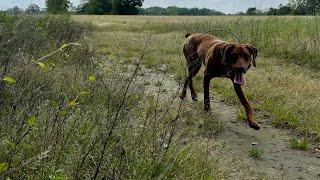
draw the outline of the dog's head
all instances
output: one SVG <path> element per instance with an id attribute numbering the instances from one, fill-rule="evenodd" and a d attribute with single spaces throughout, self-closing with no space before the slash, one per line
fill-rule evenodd
<path id="1" fill-rule="evenodd" d="M 243 76 L 249 69 L 252 64 L 255 68 L 256 66 L 256 59 L 258 52 L 257 48 L 250 44 L 239 44 L 241 45 L 233 44 L 226 44 L 222 46 L 220 50 L 222 58 L 222 63 L 229 69 L 234 77 L 234 83 L 242 85 L 245 83 Z"/>

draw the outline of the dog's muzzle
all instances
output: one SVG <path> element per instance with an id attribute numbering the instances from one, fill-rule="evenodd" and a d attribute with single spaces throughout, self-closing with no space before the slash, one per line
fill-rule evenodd
<path id="1" fill-rule="evenodd" d="M 244 85 L 245 83 L 244 75 L 245 73 L 245 69 L 241 67 L 242 68 L 237 68 L 236 72 L 235 70 L 234 82 L 235 84 Z"/>

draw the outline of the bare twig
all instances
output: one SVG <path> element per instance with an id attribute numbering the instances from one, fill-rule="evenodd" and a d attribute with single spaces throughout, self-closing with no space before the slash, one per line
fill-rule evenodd
<path id="1" fill-rule="evenodd" d="M 39 160 L 43 159 L 48 157 L 48 154 L 51 150 L 50 149 L 46 151 L 41 153 L 38 155 L 34 157 L 27 160 L 18 166 L 14 168 L 8 169 L 10 170 L 3 172 L 5 173 L 0 174 L 0 179 L 4 178 L 6 176 L 15 172 L 16 171 L 17 171 L 23 167 L 27 166 L 28 165 L 34 161 L 38 159 Z"/>
<path id="2" fill-rule="evenodd" d="M 64 51 L 62 50 L 68 46 L 73 45 L 78 46 L 81 44 L 77 43 L 70 43 L 63 45 L 63 46 L 49 54 L 42 57 L 34 61 L 36 63 L 37 63 L 46 59 L 49 57 L 53 56 L 53 55 L 58 53 L 59 52 Z M 17 70 L 14 72 L 12 73 L 16 73 L 21 71 L 35 64 L 30 64 L 26 66 Z"/>

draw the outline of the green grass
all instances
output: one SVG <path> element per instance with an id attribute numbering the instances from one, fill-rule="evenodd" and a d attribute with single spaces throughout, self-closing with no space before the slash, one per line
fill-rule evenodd
<path id="1" fill-rule="evenodd" d="M 250 157 L 255 158 L 260 158 L 261 157 L 263 153 L 262 149 L 260 149 L 257 147 L 252 147 L 249 151 L 249 153 Z"/>
<path id="2" fill-rule="evenodd" d="M 159 87 L 162 86 L 163 81 L 162 83 L 159 79 L 159 81 L 155 82 L 155 86 Z"/>
<path id="3" fill-rule="evenodd" d="M 242 108 L 238 108 L 238 114 L 237 115 L 239 120 L 244 121 L 248 120 L 247 119 L 245 110 Z"/>
<path id="4" fill-rule="evenodd" d="M 306 139 L 299 139 L 294 137 L 290 139 L 290 148 L 295 149 L 303 150 L 307 150 L 309 148 L 309 144 L 310 144 L 308 140 Z"/>

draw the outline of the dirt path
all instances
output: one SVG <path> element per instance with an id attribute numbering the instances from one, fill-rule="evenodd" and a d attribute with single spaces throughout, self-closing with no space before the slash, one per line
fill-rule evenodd
<path id="1" fill-rule="evenodd" d="M 255 131 L 251 129 L 242 122 L 237 119 L 237 106 L 228 104 L 224 102 L 220 101 L 218 97 L 213 97 L 212 103 L 213 113 L 219 122 L 222 122 L 225 127 L 223 131 L 219 135 L 214 137 L 211 141 L 220 141 L 226 143 L 226 152 L 232 156 L 237 155 L 253 168 L 258 176 L 252 179 L 262 178 L 269 179 L 320 179 L 320 154 L 311 150 L 305 151 L 290 149 L 289 144 L 290 135 L 288 131 L 277 129 L 268 124 L 268 119 L 257 119 L 262 129 L 259 131 Z M 139 76 L 136 78 L 140 81 L 149 81 L 146 85 L 146 89 L 148 93 L 153 93 L 158 92 L 160 85 L 162 89 L 160 93 L 162 97 L 170 99 L 176 93 L 179 86 L 172 75 L 152 72 L 153 71 L 142 66 Z M 254 142 L 258 148 L 263 150 L 263 154 L 260 158 L 256 159 L 249 157 L 249 151 L 252 147 Z M 238 179 L 236 173 L 231 175 L 230 179 Z M 188 95 L 187 103 L 185 104 L 192 103 Z M 203 100 L 200 92 L 200 102 L 204 101 Z M 251 179 L 253 177 L 247 177 Z"/>
<path id="2" fill-rule="evenodd" d="M 243 123 L 236 121 L 237 117 L 237 107 L 223 103 L 224 102 L 215 101 L 212 106 L 216 108 L 214 111 L 219 121 L 224 122 L 225 126 L 225 131 L 217 138 L 223 141 L 226 141 L 228 145 L 227 148 L 229 153 L 235 153 L 247 160 L 258 173 L 266 176 L 271 179 L 320 179 L 320 160 L 314 152 L 310 151 L 305 151 L 293 150 L 288 147 L 289 143 L 290 135 L 285 131 L 273 128 L 272 126 L 268 125 L 267 120 L 259 120 L 259 122 L 262 127 L 260 131 L 255 131 L 243 125 Z M 263 150 L 261 158 L 257 159 L 249 158 L 248 152 L 252 147 L 254 142 L 258 143 L 257 147 Z"/>

